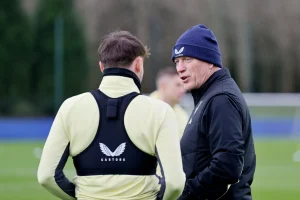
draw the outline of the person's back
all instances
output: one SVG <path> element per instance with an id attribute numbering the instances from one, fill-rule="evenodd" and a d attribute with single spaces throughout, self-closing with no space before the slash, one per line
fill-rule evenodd
<path id="1" fill-rule="evenodd" d="M 146 53 L 135 56 L 130 69 L 109 67 L 109 59 L 105 62 L 104 50 L 107 45 L 104 41 L 99 49 L 101 59 L 100 66 L 104 76 L 98 90 L 72 97 L 66 100 L 61 107 L 56 117 L 45 145 L 38 172 L 39 182 L 48 190 L 55 195 L 63 199 L 90 199 L 108 200 L 113 199 L 157 199 L 158 193 L 164 199 L 176 199 L 182 191 L 184 183 L 184 175 L 180 156 L 179 137 L 173 133 L 178 131 L 178 127 L 173 125 L 176 119 L 171 107 L 167 104 L 140 94 L 140 84 L 143 74 L 143 57 Z M 74 184 L 68 181 L 62 171 L 69 155 L 72 157 L 77 174 L 74 180 Z M 161 187 L 155 174 L 157 163 L 157 157 L 162 167 L 167 185 Z M 121 40 L 132 37 L 129 33 L 120 31 L 107 36 L 112 37 L 119 36 Z"/>

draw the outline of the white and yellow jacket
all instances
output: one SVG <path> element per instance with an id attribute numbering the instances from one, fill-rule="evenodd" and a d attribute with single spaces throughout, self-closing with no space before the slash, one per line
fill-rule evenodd
<path id="1" fill-rule="evenodd" d="M 69 156 L 73 157 L 77 155 L 89 146 L 94 138 L 97 131 L 100 116 L 98 106 L 91 93 L 87 92 L 70 98 L 65 101 L 60 108 L 56 116 L 44 147 L 38 170 L 38 181 L 42 185 L 50 192 L 54 195 L 62 199 L 107 200 L 143 200 L 155 200 L 160 189 L 160 185 L 156 176 L 111 175 L 75 176 L 71 183 L 63 175 L 62 171 L 66 161 L 64 154 L 67 148 Z M 131 101 L 125 113 L 124 122 L 125 128 L 130 139 L 140 150 L 150 155 L 157 156 L 155 150 L 159 156 L 165 180 L 165 184 L 163 200 L 173 200 L 178 198 L 184 188 L 185 177 L 182 166 L 179 140 L 178 131 L 177 121 L 173 110 L 168 104 L 143 95 L 139 95 Z M 116 74 L 106 76 L 104 72 L 104 76 L 99 88 L 104 94 L 112 98 L 117 98 L 133 92 L 140 93 L 136 78 L 126 77 Z M 72 185 L 75 191 L 75 195 L 72 195 Z M 63 176 L 56 175 L 61 173 Z"/>

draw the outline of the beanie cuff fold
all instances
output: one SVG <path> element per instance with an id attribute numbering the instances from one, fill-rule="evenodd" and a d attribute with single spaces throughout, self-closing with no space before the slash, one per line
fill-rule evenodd
<path id="1" fill-rule="evenodd" d="M 222 61 L 220 53 L 219 53 L 215 51 L 204 47 L 191 45 L 180 44 L 173 47 L 172 52 L 172 60 L 174 63 L 174 59 L 177 57 L 184 57 L 182 56 L 188 57 L 192 57 L 215 65 L 221 68 L 222 68 Z M 180 51 L 183 47 L 183 51 L 180 52 Z"/>

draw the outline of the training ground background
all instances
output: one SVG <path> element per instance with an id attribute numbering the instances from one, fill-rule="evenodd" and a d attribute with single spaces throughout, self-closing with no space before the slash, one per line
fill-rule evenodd
<path id="1" fill-rule="evenodd" d="M 264 107 L 255 107 L 251 109 L 253 130 L 257 157 L 257 166 L 252 191 L 254 200 L 279 200 L 283 199 L 290 200 L 300 200 L 300 116 L 295 111 L 295 107 L 278 107 L 274 108 Z M 22 200 L 31 200 L 40 199 L 47 200 L 56 199 L 39 185 L 37 181 L 37 169 L 42 148 L 54 118 L 2 118 L 0 121 L 0 200 L 7 200 L 15 199 Z M 65 169 L 65 174 L 71 179 L 75 176 L 75 172 L 72 166 L 72 159 L 69 160 Z"/>

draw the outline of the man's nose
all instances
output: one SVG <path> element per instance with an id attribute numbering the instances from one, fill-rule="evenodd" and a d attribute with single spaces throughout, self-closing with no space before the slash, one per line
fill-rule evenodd
<path id="1" fill-rule="evenodd" d="M 178 62 L 176 65 L 176 69 L 179 74 L 183 72 L 185 69 L 184 64 L 183 66 L 182 62 Z"/>

